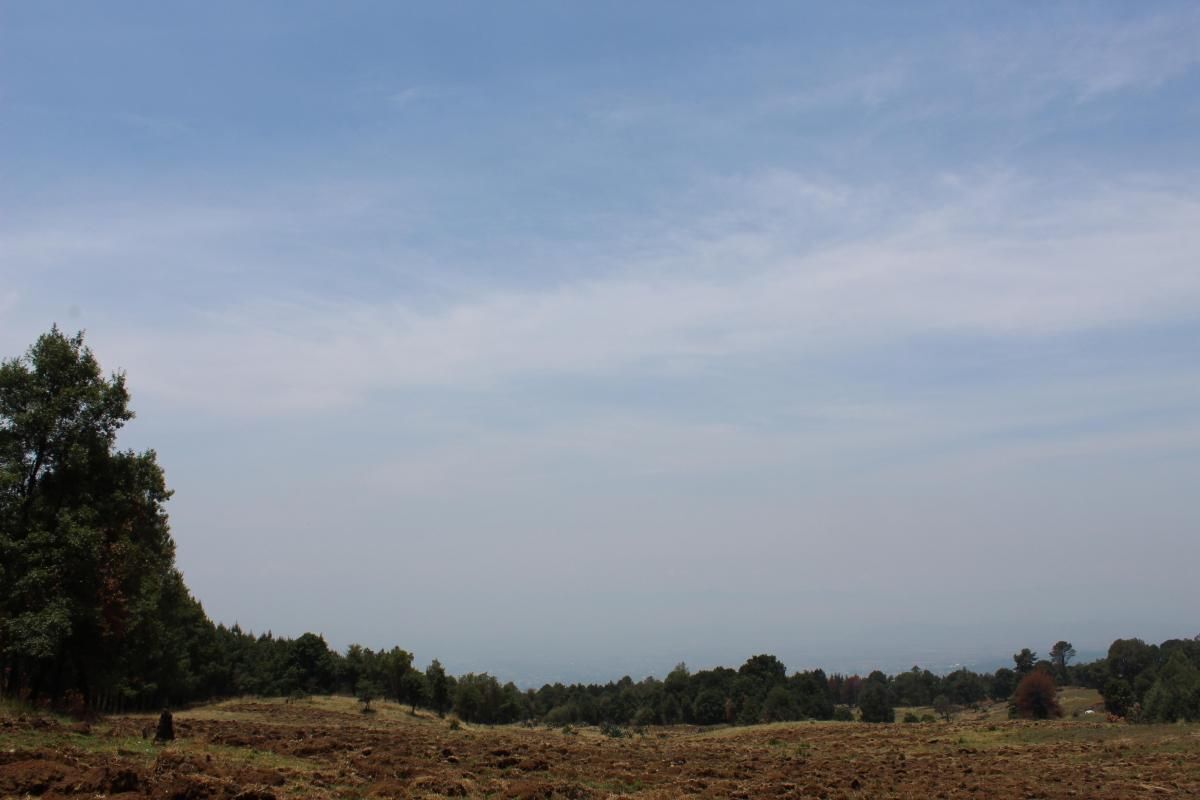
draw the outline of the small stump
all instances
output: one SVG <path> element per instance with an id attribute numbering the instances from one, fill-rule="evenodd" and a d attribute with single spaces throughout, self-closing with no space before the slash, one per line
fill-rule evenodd
<path id="1" fill-rule="evenodd" d="M 154 739 L 155 742 L 163 742 L 175 740 L 175 733 L 173 723 L 173 716 L 169 710 L 164 709 L 159 718 Z"/>

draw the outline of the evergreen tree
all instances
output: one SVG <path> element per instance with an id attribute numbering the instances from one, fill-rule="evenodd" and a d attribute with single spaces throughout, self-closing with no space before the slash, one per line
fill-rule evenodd
<path id="1" fill-rule="evenodd" d="M 692 717 L 697 723 L 703 725 L 710 725 L 723 722 L 725 714 L 725 699 L 717 689 L 706 689 L 698 694 L 693 705 Z"/>
<path id="2" fill-rule="evenodd" d="M 410 705 L 411 713 L 415 714 L 417 707 L 422 706 L 429 701 L 429 691 L 425 675 L 418 670 L 411 670 L 403 677 L 401 690 L 404 702 Z"/>
<path id="3" fill-rule="evenodd" d="M 73 690 L 93 705 L 153 704 L 184 699 L 203 684 L 186 660 L 188 648 L 202 646 L 209 623 L 187 592 L 174 566 L 174 543 L 170 537 L 164 505 L 170 495 L 153 452 L 116 451 L 116 434 L 133 416 L 123 374 L 105 377 L 81 333 L 69 338 L 56 327 L 39 338 L 23 357 L 0 362 L 0 671 L 7 675 L 6 690 L 56 699 Z"/>
<path id="4" fill-rule="evenodd" d="M 1053 645 L 1050 651 L 1050 660 L 1054 668 L 1055 674 L 1060 682 L 1065 682 L 1069 679 L 1068 666 L 1069 662 L 1076 656 L 1076 650 L 1070 642 L 1064 640 L 1060 640 Z"/>
<path id="5" fill-rule="evenodd" d="M 877 680 L 868 680 L 861 693 L 859 700 L 862 721 L 876 723 L 889 723 L 894 722 L 895 718 L 894 708 L 886 686 Z"/>
<path id="6" fill-rule="evenodd" d="M 433 709 L 440 716 L 444 716 L 450 705 L 450 689 L 448 680 L 444 669 L 438 660 L 434 659 L 426 670 L 426 675 L 430 699 Z"/>
<path id="7" fill-rule="evenodd" d="M 1148 720 L 1163 722 L 1175 722 L 1179 720 L 1200 721 L 1200 670 L 1181 652 L 1174 652 L 1160 671 L 1152 687 L 1146 696 L 1145 713 Z"/>
<path id="8" fill-rule="evenodd" d="M 1022 678 L 1029 674 L 1033 671 L 1038 659 L 1036 653 L 1027 648 L 1023 648 L 1021 651 L 1013 655 L 1013 659 L 1016 673 L 1019 678 Z"/>

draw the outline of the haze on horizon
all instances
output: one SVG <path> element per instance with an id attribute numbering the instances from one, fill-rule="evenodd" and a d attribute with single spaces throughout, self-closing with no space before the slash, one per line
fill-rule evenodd
<path id="1" fill-rule="evenodd" d="M 0 7 L 0 356 L 16 356 L 53 323 L 82 330 L 106 368 L 126 370 L 137 415 L 121 446 L 156 449 L 175 496 L 169 505 L 180 569 L 214 621 L 289 635 L 318 630 L 334 645 L 401 646 L 458 672 L 483 671 L 522 681 L 662 675 L 675 663 L 737 665 L 754 652 L 776 653 L 790 668 L 865 669 L 987 661 L 1066 638 L 1086 652 L 1124 635 L 1155 641 L 1200 633 L 1200 498 L 1200 10 L 1193 4 L 832 3 L 416 4 L 1 2 Z"/>

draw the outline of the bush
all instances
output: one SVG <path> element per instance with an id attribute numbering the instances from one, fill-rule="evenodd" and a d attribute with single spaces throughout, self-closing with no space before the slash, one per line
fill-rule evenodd
<path id="1" fill-rule="evenodd" d="M 905 714 L 902 721 L 909 724 L 921 722 L 920 721 L 919 717 L 914 713 L 910 711 Z"/>
<path id="2" fill-rule="evenodd" d="M 852 710 L 847 706 L 836 706 L 834 710 L 832 719 L 835 721 L 849 722 L 854 720 L 854 715 Z"/>
<path id="3" fill-rule="evenodd" d="M 382 691 L 378 684 L 373 681 L 365 680 L 360 682 L 357 688 L 357 699 L 362 705 L 362 713 L 367 714 L 374 713 L 374 709 L 371 708 L 371 702 L 382 694 Z"/>
<path id="4" fill-rule="evenodd" d="M 953 705 L 948 697 L 943 694 L 936 697 L 933 702 L 933 706 L 936 713 L 941 716 L 944 720 L 949 721 L 953 713 Z"/>
<path id="5" fill-rule="evenodd" d="M 625 738 L 627 735 L 625 729 L 618 725 L 608 722 L 602 722 L 600 726 L 600 732 L 611 738 Z"/>
<path id="6" fill-rule="evenodd" d="M 1029 719 L 1045 719 L 1062 716 L 1063 712 L 1057 700 L 1057 688 L 1051 675 L 1046 670 L 1034 670 L 1019 681 L 1013 699 L 1013 708 L 1018 716 Z"/>

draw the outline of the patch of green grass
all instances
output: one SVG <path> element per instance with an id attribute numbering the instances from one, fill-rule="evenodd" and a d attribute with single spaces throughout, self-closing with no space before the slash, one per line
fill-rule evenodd
<path id="1" fill-rule="evenodd" d="M 1108 748 L 1124 748 L 1141 753 L 1171 753 L 1200 754 L 1200 725 L 1166 725 L 1066 724 L 1055 722 L 999 725 L 955 730 L 954 745 L 983 749 L 1003 747 L 1033 747 L 1063 743 L 1104 745 Z M 946 739 L 944 743 L 949 744 L 952 740 Z"/>
<path id="2" fill-rule="evenodd" d="M 266 768 L 284 768 L 309 772 L 316 766 L 302 758 L 248 747 L 219 745 L 196 739 L 181 738 L 164 745 L 156 745 L 152 741 L 138 737 L 112 737 L 108 735 L 108 726 L 94 726 L 91 735 L 74 734 L 60 729 L 19 731 L 5 735 L 5 748 L 14 750 L 78 752 L 122 757 L 150 763 L 165 751 L 196 755 L 210 755 L 221 762 Z"/>
<path id="3" fill-rule="evenodd" d="M 150 760 L 162 749 L 139 737 L 108 737 L 103 728 L 94 728 L 92 735 L 79 735 L 60 730 L 34 730 L 20 731 L 5 736 L 5 744 L 8 748 L 20 750 L 72 750 L 81 752 L 128 756 Z"/>
<path id="4" fill-rule="evenodd" d="M 699 731 L 688 731 L 685 735 L 701 738 L 715 738 L 744 737 L 757 738 L 766 734 L 783 733 L 803 727 L 807 727 L 811 723 L 801 722 L 778 722 L 746 726 L 730 726 L 710 728 Z"/>
<path id="5" fill-rule="evenodd" d="M 1097 690 L 1078 687 L 1063 687 L 1058 694 L 1058 700 L 1066 718 L 1073 718 L 1077 712 L 1082 715 L 1082 712 L 1088 709 L 1100 709 L 1101 716 L 1103 716 L 1103 698 Z"/>
<path id="6" fill-rule="evenodd" d="M 0 698 L 0 717 L 15 718 L 23 716 L 27 717 L 51 719 L 65 725 L 75 722 L 70 716 L 45 708 L 40 708 L 29 703 L 12 698 Z"/>
<path id="7" fill-rule="evenodd" d="M 313 771 L 317 765 L 303 758 L 244 746 L 233 746 L 216 744 L 200 741 L 183 739 L 166 746 L 178 752 L 199 755 L 211 755 L 215 759 L 225 763 L 235 763 L 253 767 L 290 769 L 300 771 Z"/>

